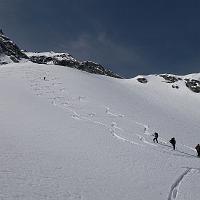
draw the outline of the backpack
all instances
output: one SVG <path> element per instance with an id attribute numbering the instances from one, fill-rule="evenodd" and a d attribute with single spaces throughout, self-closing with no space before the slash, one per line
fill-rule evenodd
<path id="1" fill-rule="evenodd" d="M 171 140 L 169 141 L 171 144 L 175 144 L 176 143 L 175 138 L 171 138 Z"/>

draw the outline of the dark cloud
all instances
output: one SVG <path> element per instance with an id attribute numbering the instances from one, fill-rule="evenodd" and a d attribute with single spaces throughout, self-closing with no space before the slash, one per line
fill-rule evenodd
<path id="1" fill-rule="evenodd" d="M 94 60 L 108 67 L 108 62 L 111 66 L 115 66 L 115 71 L 117 71 L 120 73 L 125 75 L 126 71 L 125 67 L 129 66 L 130 65 L 130 63 L 133 68 L 139 66 L 143 65 L 143 66 L 147 65 L 139 54 L 139 50 L 135 47 L 135 50 L 133 47 L 131 48 L 122 45 L 114 42 L 112 40 L 109 36 L 102 32 L 103 33 L 94 34 L 90 35 L 85 33 L 80 35 L 76 38 L 75 39 L 63 44 L 58 47 L 58 49 L 62 49 L 63 51 L 66 49 L 70 49 L 72 54 L 77 55 L 75 56 L 82 60 L 85 59 L 90 60 Z"/>
<path id="2" fill-rule="evenodd" d="M 6 33 L 24 49 L 38 51 L 50 50 L 61 51 L 67 51 L 82 60 L 89 59 L 98 62 L 127 77 L 134 76 L 138 74 L 161 73 L 165 72 L 183 74 L 198 71 L 200 62 L 199 58 L 200 50 L 200 29 L 199 25 L 200 15 L 200 0 L 156 0 L 152 1 L 146 0 L 126 0 L 122 1 L 110 0 L 14 0 L 0 0 L 0 24 Z"/>

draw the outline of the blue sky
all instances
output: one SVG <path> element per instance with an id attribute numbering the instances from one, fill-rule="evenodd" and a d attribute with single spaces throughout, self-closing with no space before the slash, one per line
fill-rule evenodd
<path id="1" fill-rule="evenodd" d="M 82 60 L 92 60 L 101 64 L 126 77 L 132 77 L 141 74 L 167 73 L 186 74 L 200 71 L 200 5 L 200 0 L 133 0 L 42 0 L 0 0 L 0 25 L 6 34 L 11 38 L 23 49 L 31 51 L 47 51 L 51 50 L 71 53 L 76 58 Z"/>

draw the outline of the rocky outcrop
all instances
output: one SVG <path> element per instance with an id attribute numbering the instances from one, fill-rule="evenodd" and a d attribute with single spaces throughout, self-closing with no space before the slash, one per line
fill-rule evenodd
<path id="1" fill-rule="evenodd" d="M 32 62 L 40 64 L 51 64 L 69 67 L 74 68 L 91 73 L 95 74 L 104 75 L 116 78 L 122 78 L 122 77 L 105 68 L 101 65 L 97 63 L 90 61 L 84 61 L 82 62 L 78 61 L 71 56 L 70 54 L 64 53 L 47 52 L 41 53 L 32 53 L 30 52 L 26 54 Z"/>
<path id="2" fill-rule="evenodd" d="M 174 85 L 173 83 L 172 88 L 177 89 L 179 89 L 179 86 L 178 85 Z"/>
<path id="3" fill-rule="evenodd" d="M 141 83 L 148 83 L 147 79 L 145 78 L 137 78 L 137 81 Z"/>
<path id="4" fill-rule="evenodd" d="M 78 66 L 79 62 L 75 60 L 72 56 L 66 53 L 58 53 L 52 52 L 34 53 L 28 52 L 26 53 L 30 60 L 31 61 L 35 63 L 42 64 L 51 64 L 64 66 L 73 67 Z"/>
<path id="5" fill-rule="evenodd" d="M 185 84 L 187 88 L 188 88 L 192 91 L 196 93 L 200 93 L 200 81 L 195 79 L 187 78 L 184 79 L 180 77 L 174 75 L 163 74 L 159 75 L 159 76 L 165 79 L 166 83 L 171 83 L 175 83 L 179 81 L 184 81 Z M 179 89 L 179 86 L 174 84 L 172 86 L 172 88 L 176 89 Z"/>
<path id="6" fill-rule="evenodd" d="M 166 83 L 174 83 L 180 80 L 182 80 L 182 78 L 171 75 L 166 74 L 163 74 L 159 75 L 159 76 L 165 79 Z"/>
<path id="7" fill-rule="evenodd" d="M 192 91 L 196 93 L 200 93 L 200 81 L 199 80 L 191 79 L 184 79 L 185 81 L 186 86 Z"/>
<path id="8" fill-rule="evenodd" d="M 98 74 L 103 75 L 104 75 L 116 78 L 122 78 L 122 77 L 112 72 L 112 71 L 105 68 L 101 65 L 93 62 L 91 61 L 83 61 L 85 62 L 80 62 L 78 68 L 78 69 L 89 72 L 90 73 Z"/>
<path id="9" fill-rule="evenodd" d="M 0 30 L 0 60 L 0 64 L 6 64 L 10 62 L 14 62 L 16 63 L 23 59 L 28 59 L 28 56 L 21 51 L 18 46 L 14 43 L 7 37 L 3 34 L 2 30 Z"/>

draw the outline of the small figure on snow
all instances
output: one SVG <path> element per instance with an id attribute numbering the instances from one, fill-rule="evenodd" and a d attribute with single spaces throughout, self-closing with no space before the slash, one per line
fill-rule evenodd
<path id="1" fill-rule="evenodd" d="M 176 141 L 174 137 L 173 138 L 172 137 L 170 141 L 168 141 L 172 144 L 174 151 L 175 149 Z"/>
<path id="2" fill-rule="evenodd" d="M 197 156 L 200 157 L 200 144 L 198 144 L 195 148 L 197 152 Z"/>
<path id="3" fill-rule="evenodd" d="M 46 80 L 46 77 L 45 77 L 42 79 Z"/>
<path id="4" fill-rule="evenodd" d="M 154 137 L 153 141 L 154 143 L 157 142 L 158 144 L 158 139 L 157 141 L 158 137 L 158 133 L 156 132 L 154 133 Z"/>

